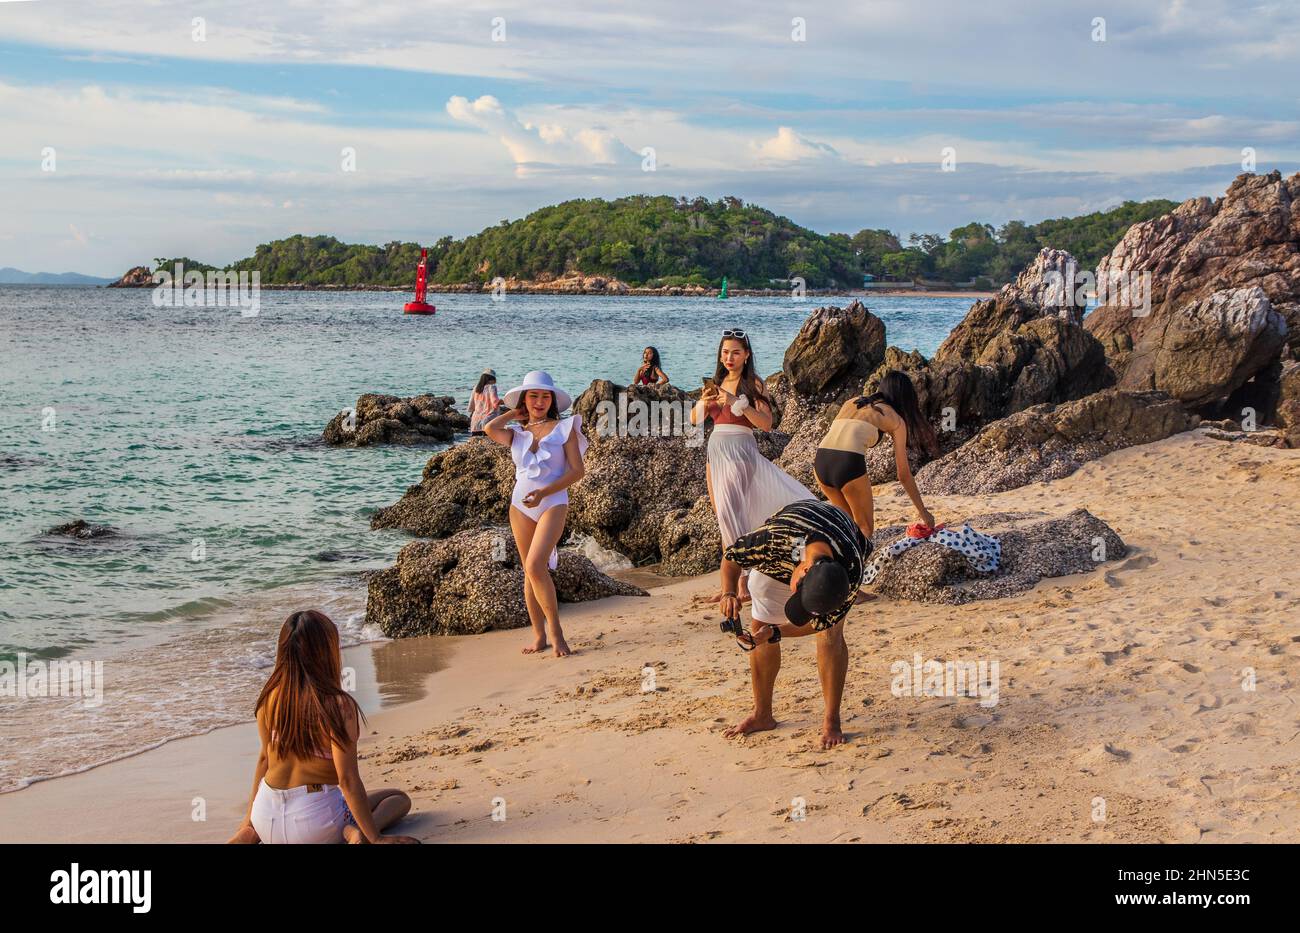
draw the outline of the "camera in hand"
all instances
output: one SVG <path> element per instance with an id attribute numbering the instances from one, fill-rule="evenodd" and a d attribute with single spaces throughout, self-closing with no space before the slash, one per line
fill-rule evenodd
<path id="1" fill-rule="evenodd" d="M 720 622 L 720 629 L 722 633 L 738 636 L 745 630 L 739 617 L 735 618 L 726 618 Z"/>

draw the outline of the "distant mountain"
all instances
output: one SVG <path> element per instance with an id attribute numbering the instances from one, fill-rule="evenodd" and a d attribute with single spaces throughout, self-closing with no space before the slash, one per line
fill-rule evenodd
<path id="1" fill-rule="evenodd" d="M 110 278 L 96 277 L 73 272 L 59 273 L 30 273 L 10 267 L 2 267 L 0 271 L 0 284 L 64 285 L 105 285 L 115 280 Z"/>

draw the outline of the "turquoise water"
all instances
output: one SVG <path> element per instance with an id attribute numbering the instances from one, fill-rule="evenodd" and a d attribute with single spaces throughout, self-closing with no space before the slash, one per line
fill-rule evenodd
<path id="1" fill-rule="evenodd" d="M 33 658 L 103 658 L 114 665 L 119 696 L 143 697 L 164 667 L 188 686 L 179 699 L 160 690 L 153 705 L 129 713 L 125 699 L 98 725 L 80 716 L 64 732 L 102 757 L 112 744 L 85 741 L 93 731 L 111 727 L 118 742 L 130 745 L 143 716 L 153 716 L 149 742 L 212 727 L 234 690 L 269 659 L 276 622 L 303 600 L 330 605 L 350 642 L 372 636 L 360 624 L 364 593 L 354 571 L 386 565 L 407 538 L 399 533 L 370 531 L 368 517 L 417 481 L 430 451 L 410 449 L 331 450 L 318 440 L 325 423 L 364 392 L 451 394 L 463 405 L 480 370 L 492 365 L 504 390 L 530 369 L 544 368 L 575 395 L 597 377 L 629 382 L 645 344 L 657 345 L 670 378 L 692 388 L 709 371 L 720 330 L 739 326 L 751 335 L 760 372 L 772 373 L 816 300 L 644 298 L 440 295 L 436 317 L 403 316 L 403 293 L 263 292 L 257 317 L 241 317 L 237 309 L 154 308 L 150 291 L 4 286 L 0 288 L 0 482 L 5 520 L 0 525 L 0 659 L 22 652 Z M 886 321 L 889 343 L 929 354 L 970 307 L 969 299 L 873 297 L 868 304 Z M 72 543 L 43 537 L 45 529 L 78 518 L 115 528 L 119 537 Z M 27 777 L 30 763 L 0 759 L 0 789 Z"/>

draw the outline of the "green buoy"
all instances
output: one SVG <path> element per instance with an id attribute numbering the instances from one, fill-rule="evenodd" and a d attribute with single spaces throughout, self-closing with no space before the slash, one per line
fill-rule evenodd
<path id="1" fill-rule="evenodd" d="M 718 296 L 717 296 L 719 300 L 728 299 L 728 285 L 727 278 L 724 276 L 722 283 L 721 290 Z"/>

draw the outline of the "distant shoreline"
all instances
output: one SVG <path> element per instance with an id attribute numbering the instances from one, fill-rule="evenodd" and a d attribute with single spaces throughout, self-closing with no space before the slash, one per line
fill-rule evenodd
<path id="1" fill-rule="evenodd" d="M 721 289 L 671 287 L 653 288 L 628 288 L 619 292 L 599 289 L 552 288 L 537 285 L 524 287 L 505 287 L 505 294 L 524 295 L 631 297 L 664 297 L 717 298 Z M 843 297 L 863 299 L 873 296 L 939 298 L 968 298 L 975 300 L 994 297 L 995 291 L 951 288 L 934 289 L 926 288 L 847 288 L 843 289 L 807 289 L 803 296 L 807 298 Z M 413 293 L 410 286 L 366 285 L 309 285 L 290 283 L 286 284 L 261 284 L 260 289 L 265 291 Z M 458 285 L 428 286 L 428 294 L 491 294 L 489 285 L 462 284 Z M 790 298 L 790 289 L 728 288 L 728 297 L 757 297 Z M 153 284 L 116 284 L 90 287 L 100 288 L 154 288 Z"/>

